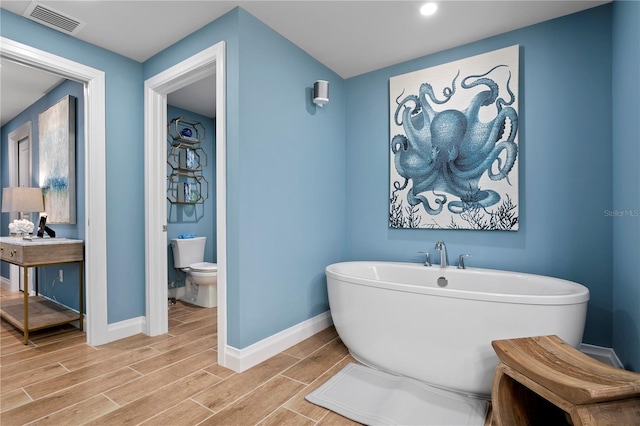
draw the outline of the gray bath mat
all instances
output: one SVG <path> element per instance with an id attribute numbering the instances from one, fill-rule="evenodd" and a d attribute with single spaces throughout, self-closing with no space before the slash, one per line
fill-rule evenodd
<path id="1" fill-rule="evenodd" d="M 309 402 L 326 408 L 352 420 L 369 425 L 419 425 L 423 426 L 434 425 L 442 426 L 447 425 L 484 425 L 488 407 L 487 401 L 469 398 L 434 388 L 413 379 L 396 376 L 354 363 L 351 363 L 320 387 L 305 397 Z"/>

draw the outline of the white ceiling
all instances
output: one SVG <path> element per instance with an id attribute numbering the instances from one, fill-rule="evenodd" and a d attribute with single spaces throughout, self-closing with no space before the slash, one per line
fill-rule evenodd
<path id="1" fill-rule="evenodd" d="M 15 63 L 2 58 L 0 61 L 0 125 L 1 127 L 39 99 L 62 81 L 60 77 L 32 68 Z"/>
<path id="2" fill-rule="evenodd" d="M 604 4 L 610 1 L 580 0 L 551 1 L 541 0 L 466 1 L 440 0 L 437 14 L 429 18 L 418 14 L 421 1 L 373 1 L 369 0 L 341 1 L 275 1 L 147 0 L 127 1 L 115 0 L 53 1 L 43 0 L 39 3 L 87 24 L 75 36 L 80 39 L 138 61 L 142 62 L 239 5 L 345 79 L 391 65 Z M 7 100 L 23 73 L 6 77 L 3 63 L 1 93 L 2 125 L 5 121 L 5 96 Z M 0 6 L 21 16 L 31 2 L 27 0 L 14 1 L 2 0 Z M 25 92 L 21 90 L 18 98 L 27 103 Z M 191 105 L 200 97 L 187 96 Z"/>

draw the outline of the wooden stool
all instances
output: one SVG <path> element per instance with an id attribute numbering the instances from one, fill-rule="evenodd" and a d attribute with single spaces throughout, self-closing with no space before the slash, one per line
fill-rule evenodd
<path id="1" fill-rule="evenodd" d="M 492 345 L 500 360 L 495 372 L 492 391 L 493 424 L 500 426 L 569 424 L 578 425 L 640 425 L 640 374 L 616 368 L 597 361 L 577 350 L 556 336 L 533 337 L 492 341 Z"/>

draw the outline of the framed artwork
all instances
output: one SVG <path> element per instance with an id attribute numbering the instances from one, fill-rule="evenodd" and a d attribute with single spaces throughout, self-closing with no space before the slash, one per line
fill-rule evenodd
<path id="1" fill-rule="evenodd" d="M 76 121 L 76 99 L 72 96 L 66 96 L 39 115 L 38 125 L 39 135 L 39 185 L 43 190 L 45 209 L 47 216 L 47 223 L 58 224 L 76 224 L 76 190 L 75 149 L 76 139 L 75 135 Z"/>
<path id="2" fill-rule="evenodd" d="M 389 227 L 394 228 L 460 229 L 517 231 L 519 223 L 518 193 L 519 45 L 514 45 L 503 49 L 390 78 L 390 194 Z"/>

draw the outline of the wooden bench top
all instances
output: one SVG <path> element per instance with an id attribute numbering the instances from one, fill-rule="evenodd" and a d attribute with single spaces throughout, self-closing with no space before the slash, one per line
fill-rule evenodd
<path id="1" fill-rule="evenodd" d="M 582 353 L 565 342 L 556 335 L 500 340 L 493 341 L 492 345 L 500 360 L 505 364 L 571 403 L 578 405 L 636 397 L 640 397 L 640 374 L 613 367 L 598 361 Z"/>

